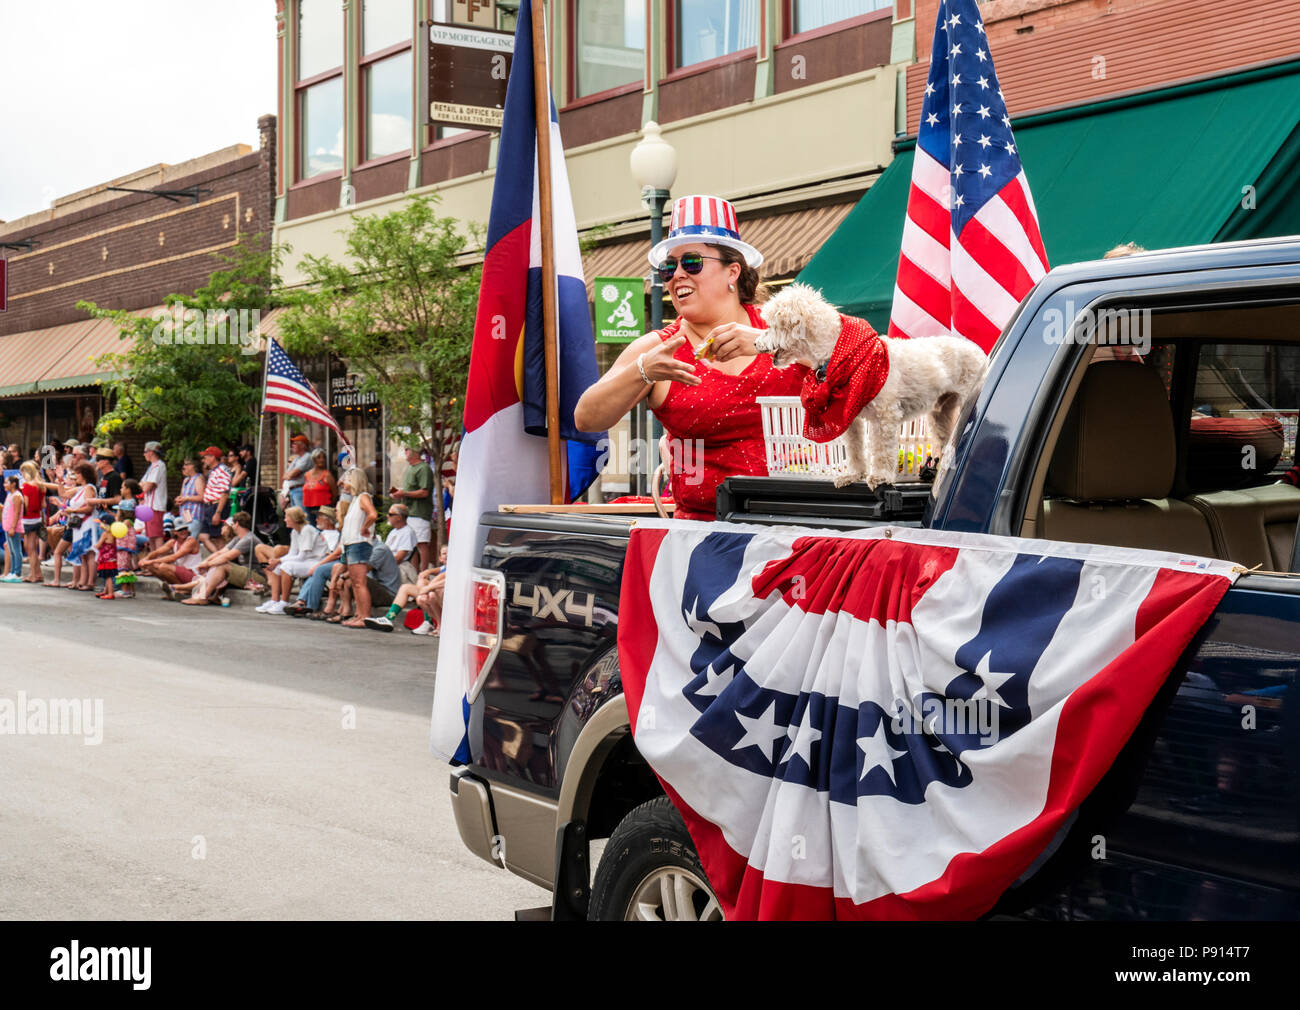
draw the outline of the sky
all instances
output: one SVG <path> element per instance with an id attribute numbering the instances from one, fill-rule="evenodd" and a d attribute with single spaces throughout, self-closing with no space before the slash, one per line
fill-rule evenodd
<path id="1" fill-rule="evenodd" d="M 0 0 L 0 220 L 12 220 L 48 207 L 53 199 L 161 162 L 175 164 L 240 142 L 258 148 L 257 117 L 276 112 L 276 0 Z"/>

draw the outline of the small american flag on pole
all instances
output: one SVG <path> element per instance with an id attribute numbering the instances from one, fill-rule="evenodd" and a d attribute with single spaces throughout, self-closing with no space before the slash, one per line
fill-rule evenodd
<path id="1" fill-rule="evenodd" d="M 335 431 L 344 445 L 348 445 L 349 441 L 312 386 L 276 341 L 268 338 L 267 364 L 263 406 L 263 411 L 288 414 L 321 424 Z"/>
<path id="2" fill-rule="evenodd" d="M 940 4 L 921 116 L 889 330 L 891 338 L 950 334 L 964 336 L 989 351 L 1020 301 L 1049 268 L 1034 204 L 1015 144 L 1010 121 L 975 0 L 945 0 Z"/>

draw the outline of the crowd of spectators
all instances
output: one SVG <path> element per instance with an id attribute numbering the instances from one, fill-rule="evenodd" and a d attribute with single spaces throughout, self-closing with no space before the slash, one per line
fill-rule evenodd
<path id="1" fill-rule="evenodd" d="M 103 600 L 133 597 L 137 573 L 159 579 L 167 597 L 190 607 L 220 603 L 227 588 L 246 589 L 268 596 L 256 612 L 312 618 L 348 627 L 392 631 L 402 610 L 413 608 L 404 623 L 417 635 L 438 635 L 445 575 L 445 547 L 436 564 L 432 556 L 433 493 L 441 492 L 449 515 L 455 481 L 438 482 L 419 451 L 409 451 L 401 487 L 390 487 L 384 511 L 365 472 L 339 455 L 337 477 L 324 450 L 295 434 L 279 490 L 254 521 L 258 468 L 252 445 L 226 451 L 214 445 L 181 462 L 179 486 L 170 495 L 166 460 L 159 442 L 145 444 L 145 469 L 139 480 L 124 446 L 50 445 L 22 461 L 13 445 L 5 455 L 0 507 L 4 561 L 0 582 L 24 582 L 77 591 L 94 591 Z M 51 580 L 43 579 L 42 563 L 51 568 Z M 383 617 L 372 617 L 375 608 L 387 608 Z"/>

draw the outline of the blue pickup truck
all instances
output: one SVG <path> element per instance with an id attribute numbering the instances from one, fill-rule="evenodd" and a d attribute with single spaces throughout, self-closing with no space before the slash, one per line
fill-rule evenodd
<path id="1" fill-rule="evenodd" d="M 730 478 L 719 491 L 720 520 L 847 529 L 886 523 L 1074 542 L 1150 548 L 1231 560 L 1247 569 L 1187 651 L 1116 764 L 1084 805 L 1064 843 L 990 913 L 1042 919 L 1300 919 L 1300 566 L 1297 562 L 1296 418 L 1300 412 L 1300 238 L 1156 252 L 1053 269 L 1024 300 L 994 350 L 983 391 L 958 423 L 953 466 L 939 487 L 906 483 L 877 490 L 788 477 Z M 454 770 L 449 787 L 461 838 L 473 852 L 553 891 L 550 918 L 709 920 L 722 917 L 688 835 L 633 743 L 620 683 L 616 638 L 621 570 L 633 515 L 503 511 L 482 516 L 480 584 L 501 606 L 475 608 L 476 631 L 497 645 L 471 690 L 471 764 Z M 593 873 L 591 852 L 602 839 L 603 853 Z"/>

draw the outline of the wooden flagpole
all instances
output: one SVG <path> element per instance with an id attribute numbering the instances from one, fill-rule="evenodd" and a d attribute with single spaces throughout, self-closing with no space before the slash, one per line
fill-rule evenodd
<path id="1" fill-rule="evenodd" d="M 545 26 L 544 0 L 532 0 L 531 7 L 536 132 L 541 240 L 544 348 L 546 379 L 546 408 L 551 504 L 564 504 L 566 500 L 559 421 L 557 318 L 557 275 L 554 255 L 550 132 L 550 95 Z"/>

